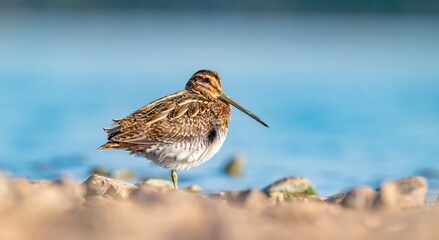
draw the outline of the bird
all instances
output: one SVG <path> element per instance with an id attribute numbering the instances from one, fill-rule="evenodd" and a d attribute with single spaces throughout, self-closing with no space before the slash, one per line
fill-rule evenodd
<path id="1" fill-rule="evenodd" d="M 209 160 L 220 150 L 227 136 L 229 123 L 231 116 L 231 106 L 235 107 L 264 126 L 269 127 L 264 121 L 229 97 L 223 90 L 220 76 L 217 72 L 209 70 L 199 70 L 193 74 L 187 82 L 184 90 L 165 96 L 142 107 L 124 118 L 114 119 L 112 126 L 103 129 L 108 135 L 108 141 L 98 148 L 102 150 L 109 149 L 118 149 L 130 151 L 134 155 L 151 160 L 155 164 L 171 170 L 171 177 L 174 188 L 178 190 L 178 178 L 177 171 L 184 170 L 197 166 Z"/>

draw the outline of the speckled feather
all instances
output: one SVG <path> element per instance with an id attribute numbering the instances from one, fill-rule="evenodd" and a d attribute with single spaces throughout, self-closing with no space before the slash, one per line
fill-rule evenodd
<path id="1" fill-rule="evenodd" d="M 214 127 L 228 128 L 230 113 L 230 107 L 226 104 L 219 100 L 213 101 L 206 98 L 198 94 L 187 90 L 183 90 L 156 101 L 147 105 L 128 116 L 124 118 L 113 120 L 117 127 L 107 130 L 110 134 L 108 139 L 112 142 L 132 144 L 149 144 L 161 142 L 172 143 L 184 141 L 190 141 L 192 138 L 200 136 L 207 136 Z"/>
<path id="2" fill-rule="evenodd" d="M 113 120 L 113 127 L 104 129 L 108 134 L 108 142 L 100 147 L 100 149 L 123 149 L 128 150 L 135 154 L 146 157 L 154 162 L 167 168 L 184 169 L 198 165 L 212 157 L 220 148 L 227 134 L 227 130 L 230 118 L 230 105 L 218 99 L 215 94 L 222 91 L 220 78 L 215 72 L 203 70 L 194 74 L 188 82 L 185 90 L 167 96 L 157 100 L 139 109 L 125 118 Z M 205 86 L 202 82 L 209 78 L 209 85 Z M 196 159 L 190 158 L 190 154 L 194 155 Z M 208 148 L 213 147 L 215 152 Z"/>

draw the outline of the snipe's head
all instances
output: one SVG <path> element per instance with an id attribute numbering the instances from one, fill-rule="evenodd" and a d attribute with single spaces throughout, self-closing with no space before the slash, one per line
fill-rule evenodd
<path id="1" fill-rule="evenodd" d="M 268 127 L 268 125 L 258 117 L 254 114 L 242 106 L 232 99 L 223 91 L 222 86 L 221 79 L 218 73 L 214 71 L 208 70 L 201 70 L 194 73 L 188 82 L 187 82 L 186 86 L 186 90 L 196 91 L 211 99 L 216 99 L 220 100 L 237 108 L 263 125 Z"/>
<path id="2" fill-rule="evenodd" d="M 215 72 L 210 70 L 201 70 L 194 73 L 188 82 L 187 82 L 186 86 L 186 90 L 191 90 L 199 92 L 209 98 L 218 98 L 223 92 L 222 88 L 221 79 L 218 73 Z"/>

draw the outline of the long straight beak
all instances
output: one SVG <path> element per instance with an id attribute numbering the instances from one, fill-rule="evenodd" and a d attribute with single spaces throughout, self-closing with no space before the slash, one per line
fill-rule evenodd
<path id="1" fill-rule="evenodd" d="M 219 99 L 229 104 L 230 104 L 238 109 L 249 116 L 257 121 L 266 127 L 269 127 L 268 124 L 267 124 L 254 114 L 239 104 L 224 93 L 222 93 L 219 97 Z"/>

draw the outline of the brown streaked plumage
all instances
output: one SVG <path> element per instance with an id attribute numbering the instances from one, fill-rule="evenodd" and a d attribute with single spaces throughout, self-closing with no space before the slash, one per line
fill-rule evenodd
<path id="1" fill-rule="evenodd" d="M 200 70 L 193 75 L 187 83 L 185 90 L 161 98 L 141 108 L 125 118 L 113 120 L 113 127 L 104 129 L 108 134 L 108 141 L 98 149 L 122 149 L 127 150 L 136 155 L 143 156 L 159 165 L 172 170 L 171 177 L 177 189 L 177 177 L 176 170 L 187 169 L 199 165 L 213 157 L 218 151 L 226 138 L 231 110 L 229 105 L 233 105 L 262 124 L 268 127 L 262 120 L 235 102 L 223 92 L 220 76 L 216 72 L 208 70 Z"/>

